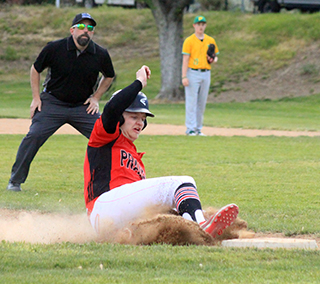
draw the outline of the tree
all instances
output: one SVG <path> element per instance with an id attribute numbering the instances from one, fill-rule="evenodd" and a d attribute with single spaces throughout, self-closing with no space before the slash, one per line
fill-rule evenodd
<path id="1" fill-rule="evenodd" d="M 145 1 L 151 9 L 157 25 L 159 36 L 159 43 L 161 67 L 161 88 L 159 93 L 156 98 L 159 99 L 167 99 L 172 101 L 184 99 L 184 92 L 181 83 L 181 76 L 182 54 L 181 55 L 183 40 L 183 15 L 185 7 L 190 4 L 191 0 L 145 0 Z"/>

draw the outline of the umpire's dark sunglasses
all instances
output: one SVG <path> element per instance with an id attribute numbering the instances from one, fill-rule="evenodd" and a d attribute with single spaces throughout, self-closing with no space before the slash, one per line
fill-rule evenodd
<path id="1" fill-rule="evenodd" d="M 71 27 L 74 28 L 76 27 L 80 30 L 84 30 L 86 26 L 88 30 L 88 31 L 92 31 L 94 30 L 94 26 L 90 25 L 86 25 L 82 23 L 78 24 L 76 24 Z"/>

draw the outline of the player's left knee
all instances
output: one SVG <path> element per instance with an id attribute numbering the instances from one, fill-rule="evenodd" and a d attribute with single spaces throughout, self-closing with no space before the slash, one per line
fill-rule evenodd
<path id="1" fill-rule="evenodd" d="M 190 176 L 184 176 L 182 177 L 183 183 L 189 183 L 193 184 L 196 189 L 196 184 L 194 178 L 193 178 Z"/>

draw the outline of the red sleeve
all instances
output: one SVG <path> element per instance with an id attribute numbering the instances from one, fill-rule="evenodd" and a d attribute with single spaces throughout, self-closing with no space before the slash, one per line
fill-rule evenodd
<path id="1" fill-rule="evenodd" d="M 96 122 L 94 126 L 93 130 L 89 139 L 88 146 L 95 147 L 100 147 L 105 145 L 116 139 L 120 134 L 120 131 L 119 126 L 120 122 L 118 122 L 118 124 L 114 133 L 107 133 L 103 125 L 101 115 L 100 117 Z"/>

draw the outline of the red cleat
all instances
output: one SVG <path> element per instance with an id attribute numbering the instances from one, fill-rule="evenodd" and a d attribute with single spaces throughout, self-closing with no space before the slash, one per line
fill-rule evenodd
<path id="1" fill-rule="evenodd" d="M 223 232 L 223 230 L 232 225 L 235 220 L 236 219 L 239 212 L 239 207 L 235 204 L 229 204 L 220 209 L 215 215 L 211 216 L 208 220 L 203 222 L 199 224 L 201 228 L 211 235 L 214 239 L 217 235 L 221 235 Z"/>

